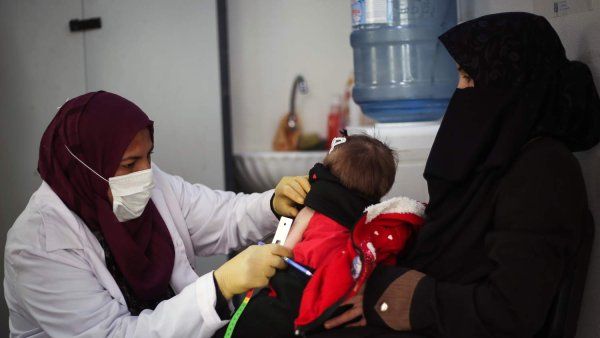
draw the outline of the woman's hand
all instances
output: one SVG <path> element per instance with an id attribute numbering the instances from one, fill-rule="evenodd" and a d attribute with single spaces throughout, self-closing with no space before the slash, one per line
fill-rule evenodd
<path id="1" fill-rule="evenodd" d="M 284 247 L 276 244 L 261 245 L 263 246 L 254 245 L 249 247 L 228 261 L 214 272 L 214 276 L 221 292 L 226 299 L 231 299 L 234 295 L 243 293 L 251 289 L 267 286 L 270 278 L 274 275 L 277 269 L 282 269 L 286 267 L 282 257 L 291 257 L 292 253 L 290 249 Z"/>
<path id="2" fill-rule="evenodd" d="M 295 217 L 298 213 L 297 205 L 303 205 L 305 197 L 310 190 L 310 184 L 307 176 L 296 176 L 294 177 L 283 177 L 276 187 L 273 200 L 273 210 L 278 214 L 282 216 Z"/>
<path id="3" fill-rule="evenodd" d="M 323 326 L 327 329 L 335 328 L 351 321 L 359 317 L 360 317 L 360 320 L 351 324 L 347 325 L 348 327 L 359 326 L 366 326 L 366 320 L 363 315 L 363 303 L 364 285 L 357 295 L 352 298 L 341 304 L 341 306 L 348 305 L 352 305 L 352 307 L 348 310 L 342 314 L 325 322 Z"/>
<path id="4" fill-rule="evenodd" d="M 369 326 L 381 326 L 388 327 L 397 331 L 411 331 L 410 311 L 414 293 L 421 280 L 425 277 L 425 274 L 415 270 L 397 266 L 381 266 L 376 268 L 367 283 L 364 308 L 365 312 L 364 314 L 369 323 Z"/>

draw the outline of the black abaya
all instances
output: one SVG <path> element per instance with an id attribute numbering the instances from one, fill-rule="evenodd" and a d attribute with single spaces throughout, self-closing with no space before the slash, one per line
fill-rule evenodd
<path id="1" fill-rule="evenodd" d="M 427 209 L 428 220 L 405 258 L 400 259 L 400 267 L 378 271 L 370 280 L 366 290 L 364 307 L 369 325 L 394 327 L 394 323 L 384 320 L 378 304 L 386 301 L 387 319 L 399 300 L 381 298 L 403 278 L 397 271 L 408 268 L 427 274 L 413 291 L 410 307 L 410 323 L 414 333 L 438 337 L 533 337 L 543 325 L 561 282 L 579 262 L 576 258 L 583 236 L 591 236 L 593 222 L 587 205 L 586 192 L 580 168 L 571 152 L 588 149 L 597 144 L 600 137 L 600 101 L 589 70 L 585 65 L 567 60 L 559 38 L 545 18 L 526 13 L 505 13 L 487 16 L 461 24 L 440 37 L 454 59 L 474 80 L 475 88 L 456 90 L 435 141 L 424 173 L 430 193 L 430 203 Z"/>

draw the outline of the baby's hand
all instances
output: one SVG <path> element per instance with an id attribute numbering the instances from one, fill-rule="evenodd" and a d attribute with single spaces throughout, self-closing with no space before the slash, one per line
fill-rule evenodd
<path id="1" fill-rule="evenodd" d="M 327 329 L 332 329 L 350 322 L 356 319 L 361 318 L 357 321 L 347 325 L 348 327 L 361 326 L 366 326 L 366 320 L 363 315 L 363 304 L 364 284 L 363 286 L 357 295 L 343 303 L 339 306 L 349 305 L 353 306 L 348 310 L 342 314 L 325 322 L 323 326 Z"/>

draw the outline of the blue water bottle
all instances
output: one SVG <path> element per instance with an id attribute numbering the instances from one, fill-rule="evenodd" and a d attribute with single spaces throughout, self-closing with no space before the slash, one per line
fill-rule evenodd
<path id="1" fill-rule="evenodd" d="M 353 91 L 353 97 L 356 103 L 360 105 L 364 113 L 379 122 L 402 122 L 435 120 L 442 117 L 457 82 L 457 73 L 455 64 L 437 37 L 457 23 L 456 0 L 352 0 L 352 11 L 353 31 L 350 39 L 354 54 L 354 63 L 355 85 Z"/>

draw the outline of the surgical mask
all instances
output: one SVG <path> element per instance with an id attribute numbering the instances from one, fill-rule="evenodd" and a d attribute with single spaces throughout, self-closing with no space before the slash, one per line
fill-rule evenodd
<path id="1" fill-rule="evenodd" d="M 151 196 L 151 192 L 154 187 L 152 169 L 147 169 L 128 174 L 109 178 L 108 182 L 113 196 L 113 211 L 120 222 L 124 222 L 133 219 L 138 218 L 143 212 Z"/>
<path id="2" fill-rule="evenodd" d="M 100 178 L 108 183 L 113 197 L 113 211 L 116 217 L 120 222 L 124 222 L 130 220 L 140 217 L 144 210 L 151 196 L 151 192 L 154 187 L 153 173 L 151 169 L 142 170 L 126 175 L 111 177 L 107 180 L 91 168 L 71 152 L 69 148 L 65 146 L 70 154 L 87 168 Z"/>

